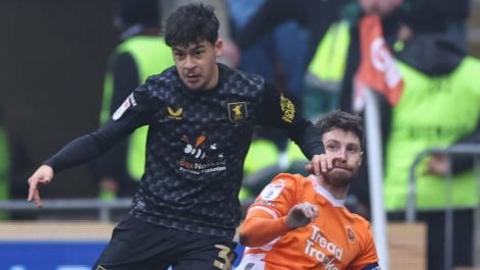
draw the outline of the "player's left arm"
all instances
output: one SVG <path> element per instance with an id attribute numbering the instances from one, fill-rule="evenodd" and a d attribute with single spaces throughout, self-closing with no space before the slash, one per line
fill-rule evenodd
<path id="1" fill-rule="evenodd" d="M 349 266 L 347 269 L 352 270 L 381 270 L 381 269 L 378 263 L 379 262 L 373 237 L 370 227 L 365 226 L 366 232 L 364 236 L 359 239 L 364 242 L 361 245 L 361 252 Z"/>
<path id="2" fill-rule="evenodd" d="M 372 263 L 374 264 L 370 264 L 360 269 L 363 270 L 381 270 L 381 267 L 377 264 L 379 263 Z"/>
<path id="3" fill-rule="evenodd" d="M 260 105 L 261 110 L 258 116 L 259 124 L 284 129 L 287 134 L 300 148 L 306 157 L 313 162 L 313 169 L 316 174 L 320 173 L 320 168 L 327 167 L 328 163 L 323 155 L 324 151 L 324 147 L 321 138 L 321 130 L 313 125 L 310 121 L 304 118 L 294 98 L 287 91 L 282 91 L 271 83 L 265 81 L 265 90 Z"/>

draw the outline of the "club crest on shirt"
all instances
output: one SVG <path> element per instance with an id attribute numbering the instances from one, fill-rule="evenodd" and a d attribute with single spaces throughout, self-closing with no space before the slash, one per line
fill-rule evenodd
<path id="1" fill-rule="evenodd" d="M 247 105 L 246 102 L 236 102 L 232 103 L 227 104 L 229 120 L 235 123 L 240 122 L 246 119 L 248 115 Z"/>
<path id="2" fill-rule="evenodd" d="M 183 108 L 181 108 L 175 109 L 169 106 L 167 106 L 167 117 L 171 119 L 177 120 L 181 120 L 183 116 Z"/>
<path id="3" fill-rule="evenodd" d="M 353 230 L 350 226 L 346 226 L 347 237 L 350 243 L 351 242 L 355 242 L 356 239 L 355 234 Z"/>
<path id="4" fill-rule="evenodd" d="M 131 107 L 133 107 L 137 105 L 136 101 L 132 92 L 125 100 L 122 104 L 114 113 L 112 117 L 113 120 L 117 120 Z"/>
<path id="5" fill-rule="evenodd" d="M 283 181 L 279 181 L 281 182 L 272 183 L 266 186 L 263 190 L 260 195 L 260 198 L 266 201 L 271 201 L 276 199 L 280 194 L 284 188 L 285 187 L 285 183 Z"/>

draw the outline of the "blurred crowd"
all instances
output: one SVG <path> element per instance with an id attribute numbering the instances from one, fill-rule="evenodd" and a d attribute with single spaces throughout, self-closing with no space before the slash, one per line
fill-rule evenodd
<path id="1" fill-rule="evenodd" d="M 392 53 L 404 84 L 403 92 L 398 103 L 392 106 L 380 93 L 375 96 L 380 108 L 382 157 L 384 176 L 384 201 L 389 221 L 404 220 L 408 199 L 409 169 L 417 155 L 427 149 L 467 143 L 480 144 L 480 91 L 476 79 L 480 71 L 480 61 L 468 53 L 466 21 L 469 17 L 470 0 L 272 0 L 219 0 L 207 1 L 225 14 L 223 25 L 228 25 L 224 35 L 226 47 L 221 62 L 245 71 L 258 74 L 292 94 L 301 106 L 301 113 L 313 120 L 319 119 L 326 113 L 337 109 L 363 115 L 364 109 L 354 107 L 355 74 L 362 60 L 359 22 L 367 15 L 380 15 L 385 42 Z M 473 158 L 467 155 L 455 156 L 437 154 L 426 157 L 416 169 L 416 198 L 419 218 L 428 224 L 428 269 L 442 269 L 444 245 L 445 208 L 454 206 L 454 265 L 473 265 L 473 252 L 474 210 L 479 205 L 478 182 L 473 173 Z M 115 19 L 122 41 L 113 51 L 109 59 L 105 79 L 99 123 L 104 122 L 137 85 L 141 84 L 148 75 L 155 74 L 172 65 L 171 52 L 161 41 L 161 27 L 162 15 L 175 6 L 174 1 L 146 1 L 118 1 Z M 258 129 L 245 162 L 243 187 L 239 197 L 246 207 L 278 171 L 304 173 L 304 166 L 307 161 L 297 146 L 287 140 L 280 130 Z M 92 164 L 92 175 L 98 182 L 98 196 L 105 200 L 131 196 L 143 171 L 144 158 L 145 132 L 140 130 Z M 0 131 L 0 200 L 23 199 L 26 195 L 26 175 L 15 173 L 30 165 L 27 150 Z M 370 218 L 370 201 L 368 164 L 364 164 L 358 177 L 353 182 L 347 203 L 350 210 Z M 0 213 L 1 218 L 22 218 L 12 214 Z M 452 182 L 446 180 L 451 174 Z"/>
<path id="2" fill-rule="evenodd" d="M 469 1 L 403 1 L 399 0 L 325 1 L 273 1 L 244 1 L 246 6 L 253 6 L 252 2 L 264 2 L 254 7 L 256 11 L 247 22 L 242 22 L 247 16 L 235 15 L 249 9 L 240 6 L 242 1 L 231 1 L 230 5 L 233 37 L 242 55 L 239 67 L 265 75 L 296 95 L 303 105 L 303 113 L 310 118 L 320 117 L 326 112 L 336 109 L 363 114 L 363 110 L 354 106 L 355 75 L 362 59 L 359 22 L 366 15 L 375 14 L 380 16 L 385 41 L 394 56 L 404 84 L 403 95 L 394 107 L 381 95 L 376 96 L 380 109 L 381 143 L 383 151 L 384 193 L 385 207 L 390 221 L 404 220 L 408 199 L 409 169 L 417 155 L 428 149 L 438 147 L 442 148 L 464 143 L 478 144 L 480 140 L 479 104 L 480 92 L 475 82 L 475 76 L 480 70 L 479 61 L 468 54 L 466 36 L 466 20 L 469 15 Z M 445 209 L 453 205 L 454 218 L 453 265 L 473 265 L 474 210 L 479 204 L 478 181 L 472 173 L 472 156 L 431 155 L 425 158 L 416 169 L 416 201 L 420 219 L 428 225 L 427 247 L 428 269 L 444 269 L 443 254 L 445 247 Z M 278 166 L 294 172 L 302 172 L 297 162 L 303 156 L 290 154 L 290 148 L 283 146 L 274 135 L 269 152 L 265 152 L 268 143 L 264 138 L 272 139 L 272 133 L 265 135 L 260 131 L 250 150 L 253 155 L 247 156 L 245 188 L 255 195 L 271 176 L 275 174 Z M 354 211 L 369 218 L 370 202 L 368 164 L 364 164 L 358 178 L 352 183 L 348 205 Z M 279 158 L 272 160 L 270 153 L 276 152 Z M 453 180 L 451 184 L 447 181 L 447 175 L 452 175 Z M 266 159 L 260 153 L 269 153 Z"/>

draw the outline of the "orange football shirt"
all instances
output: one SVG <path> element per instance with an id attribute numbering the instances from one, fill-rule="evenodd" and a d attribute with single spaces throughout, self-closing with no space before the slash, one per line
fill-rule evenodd
<path id="1" fill-rule="evenodd" d="M 264 189 L 249 209 L 249 214 L 247 218 L 254 217 L 256 211 L 266 212 L 274 218 L 278 218 L 286 216 L 291 208 L 297 204 L 307 202 L 317 206 L 318 210 L 318 217 L 310 224 L 289 231 L 264 246 L 246 248 L 241 264 L 235 269 L 246 270 L 301 270 L 314 269 L 337 270 L 341 269 L 360 270 L 367 266 L 378 262 L 375 246 L 368 221 L 361 217 L 348 211 L 344 206 L 344 201 L 336 199 L 326 190 L 318 184 L 315 176 L 304 177 L 300 175 L 284 174 L 279 174 Z"/>

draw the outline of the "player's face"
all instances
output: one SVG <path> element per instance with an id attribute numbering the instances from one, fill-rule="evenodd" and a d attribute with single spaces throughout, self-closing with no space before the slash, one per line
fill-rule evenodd
<path id="1" fill-rule="evenodd" d="M 190 44 L 187 46 L 176 46 L 172 47 L 173 54 L 176 67 L 181 79 L 188 89 L 193 90 L 209 90 L 216 86 L 218 82 L 218 67 L 216 63 L 216 58 L 222 54 L 223 41 L 219 39 L 215 44 L 205 41 Z"/>
<path id="2" fill-rule="evenodd" d="M 324 175 L 325 179 L 331 184 L 335 186 L 346 186 L 351 183 L 351 178 L 357 173 L 362 161 L 362 154 L 360 140 L 357 135 L 352 132 L 337 128 L 338 129 L 333 129 L 323 134 L 323 141 L 325 148 L 325 153 L 327 157 L 332 159 L 333 163 L 333 168 Z"/>

